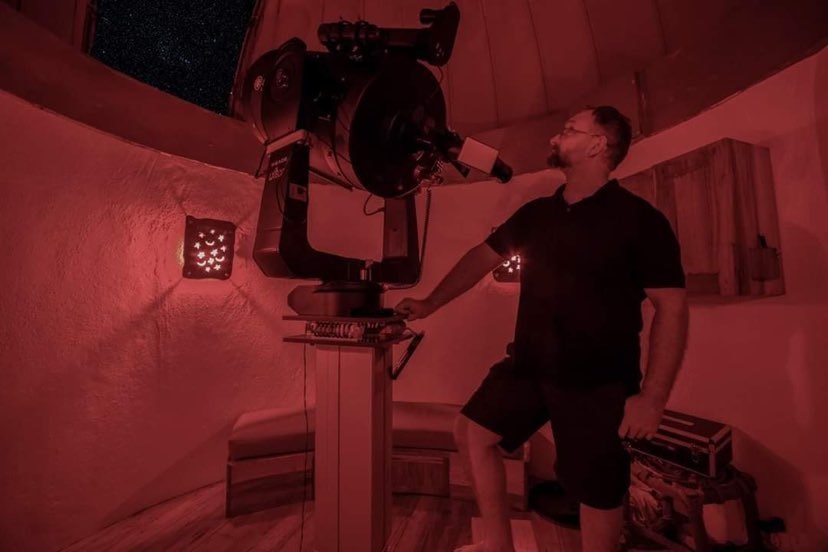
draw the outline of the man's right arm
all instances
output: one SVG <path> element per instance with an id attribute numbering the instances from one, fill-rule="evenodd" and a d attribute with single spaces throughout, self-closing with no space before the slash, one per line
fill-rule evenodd
<path id="1" fill-rule="evenodd" d="M 409 314 L 409 319 L 422 318 L 427 316 L 470 289 L 486 275 L 503 261 L 503 257 L 492 249 L 487 243 L 483 242 L 470 250 L 462 257 L 427 297 L 421 301 L 410 299 L 405 299 L 398 304 L 395 310 L 400 313 Z"/>

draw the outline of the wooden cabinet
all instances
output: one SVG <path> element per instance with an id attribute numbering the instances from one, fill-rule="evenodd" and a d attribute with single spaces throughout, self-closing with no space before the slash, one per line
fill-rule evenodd
<path id="1" fill-rule="evenodd" d="M 620 180 L 624 187 L 649 201 L 667 216 L 680 242 L 688 292 L 697 296 L 769 296 L 784 294 L 784 283 L 779 252 L 779 232 L 769 151 L 764 148 L 731 139 L 723 139 Z"/>

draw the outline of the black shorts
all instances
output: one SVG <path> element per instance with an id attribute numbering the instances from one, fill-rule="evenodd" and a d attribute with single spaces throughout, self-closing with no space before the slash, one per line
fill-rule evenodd
<path id="1" fill-rule="evenodd" d="M 461 411 L 469 419 L 501 436 L 500 447 L 509 452 L 519 447 L 546 422 L 550 420 L 557 453 L 555 469 L 559 481 L 570 497 L 588 506 L 601 509 L 616 508 L 622 504 L 630 483 L 630 458 L 618 434 L 628 393 L 623 382 L 605 384 L 592 388 L 559 388 L 550 383 L 517 373 L 511 358 L 507 357 L 493 366 L 489 373 Z"/>

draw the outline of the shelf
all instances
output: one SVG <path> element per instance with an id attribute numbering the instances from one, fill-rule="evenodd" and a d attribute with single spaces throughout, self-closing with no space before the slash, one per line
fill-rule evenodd
<path id="1" fill-rule="evenodd" d="M 325 322 L 362 323 L 378 323 L 401 322 L 405 322 L 405 317 L 398 315 L 382 317 L 355 317 L 333 316 L 305 315 L 285 315 L 282 320 L 291 321 L 308 321 Z"/>
<path id="2" fill-rule="evenodd" d="M 381 348 L 400 343 L 414 336 L 408 335 L 397 336 L 379 341 L 367 342 L 359 342 L 333 338 L 322 338 L 305 335 L 295 335 L 293 336 L 287 336 L 283 338 L 283 342 L 308 344 L 317 345 L 352 347 L 375 348 Z"/>

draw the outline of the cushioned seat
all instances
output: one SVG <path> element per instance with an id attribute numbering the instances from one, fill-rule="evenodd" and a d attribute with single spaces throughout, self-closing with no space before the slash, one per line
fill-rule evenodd
<path id="1" fill-rule="evenodd" d="M 459 412 L 461 407 L 454 404 L 405 402 L 393 402 L 393 434 L 392 441 L 394 447 L 433 449 L 456 451 L 457 449 L 453 435 L 454 421 Z"/>
<path id="2" fill-rule="evenodd" d="M 265 409 L 242 414 L 233 427 L 229 441 L 229 459 L 236 460 L 300 452 L 314 449 L 314 409 L 310 407 L 307 413 L 307 436 L 305 412 L 300 409 Z M 393 432 L 392 441 L 394 447 L 457 451 L 453 434 L 454 421 L 461 407 L 455 404 L 394 401 L 393 406 Z"/>
<path id="3" fill-rule="evenodd" d="M 306 418 L 303 410 L 288 409 L 266 409 L 244 413 L 238 419 L 232 429 L 229 441 L 229 459 L 236 460 L 314 450 L 314 410 L 309 408 L 307 414 L 308 427 L 310 434 L 306 436 Z"/>
<path id="4" fill-rule="evenodd" d="M 265 409 L 242 414 L 233 426 L 228 445 L 226 513 L 228 517 L 242 511 L 254 511 L 271 505 L 312 498 L 313 490 L 314 408 L 310 407 L 307 413 L 297 408 Z M 394 401 L 393 406 L 393 428 L 392 441 L 394 452 L 392 467 L 394 492 L 426 494 L 470 499 L 474 498 L 459 461 L 453 433 L 454 423 L 461 407 L 453 404 Z M 506 454 L 507 489 L 516 508 L 525 510 L 528 444 L 511 454 Z"/>

